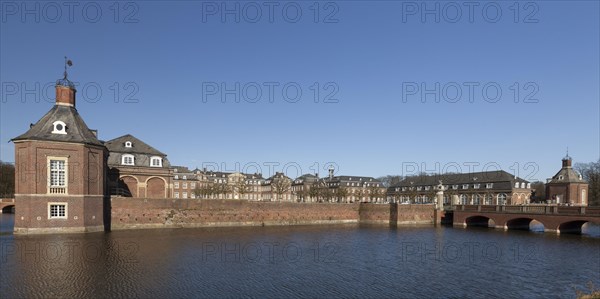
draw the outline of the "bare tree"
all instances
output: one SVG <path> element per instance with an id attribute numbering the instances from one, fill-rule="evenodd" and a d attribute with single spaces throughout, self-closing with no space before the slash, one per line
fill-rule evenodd
<path id="1" fill-rule="evenodd" d="M 403 178 L 403 176 L 399 175 L 385 175 L 387 176 L 383 176 L 376 179 L 380 181 L 381 181 L 384 187 L 388 187 L 393 186 L 401 182 Z"/>
<path id="2" fill-rule="evenodd" d="M 240 197 L 240 199 L 244 199 L 244 195 L 250 193 L 251 191 L 251 186 L 249 186 L 246 180 L 242 179 L 241 179 L 236 183 L 235 187 L 235 191 L 236 190 Z"/>
<path id="3" fill-rule="evenodd" d="M 589 184 L 588 189 L 588 204 L 592 206 L 600 206 L 600 158 L 597 162 L 581 163 L 576 163 L 575 168 Z"/>
<path id="4" fill-rule="evenodd" d="M 358 188 L 354 193 L 355 197 L 357 198 L 357 202 L 362 202 L 363 198 L 365 195 L 365 190 L 362 188 Z"/>
<path id="5" fill-rule="evenodd" d="M 347 188 L 342 186 L 338 187 L 340 188 L 337 188 L 336 194 L 338 198 L 338 202 L 346 202 L 347 197 L 349 192 Z"/>
<path id="6" fill-rule="evenodd" d="M 274 178 L 272 182 L 272 189 L 274 193 L 278 195 L 278 200 L 281 200 L 282 195 L 290 190 L 291 184 L 290 180 L 284 177 L 280 177 L 278 178 Z"/>
<path id="7" fill-rule="evenodd" d="M 10 198 L 14 197 L 15 187 L 15 169 L 14 164 L 0 161 L 0 198 L 4 197 L 6 198 Z"/>
<path id="8" fill-rule="evenodd" d="M 331 202 L 334 196 L 332 189 L 326 186 L 324 186 L 323 188 L 322 186 L 321 195 L 322 197 L 325 202 Z"/>
<path id="9" fill-rule="evenodd" d="M 318 184 L 314 184 L 309 190 L 308 192 L 308 196 L 309 196 L 314 200 L 312 201 L 318 202 L 319 200 L 321 190 Z"/>
<path id="10" fill-rule="evenodd" d="M 372 185 L 368 187 L 368 197 L 369 197 L 371 202 L 377 202 L 380 195 L 379 191 L 379 187 L 376 186 L 376 185 Z"/>
<path id="11" fill-rule="evenodd" d="M 219 195 L 223 195 L 223 199 L 227 199 L 227 195 L 232 192 L 232 189 L 230 185 L 225 182 L 226 183 L 218 183 L 213 185 L 213 194 Z"/>
<path id="12" fill-rule="evenodd" d="M 545 184 L 543 182 L 537 181 L 532 183 L 531 184 L 532 192 L 532 196 L 531 197 L 533 201 L 538 202 L 542 202 L 546 200 Z"/>

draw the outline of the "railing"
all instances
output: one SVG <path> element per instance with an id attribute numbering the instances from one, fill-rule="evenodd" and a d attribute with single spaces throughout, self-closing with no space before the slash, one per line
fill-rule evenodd
<path id="1" fill-rule="evenodd" d="M 66 194 L 66 188 L 64 187 L 50 187 L 49 189 L 49 193 L 52 194 Z"/>
<path id="2" fill-rule="evenodd" d="M 520 205 L 516 206 L 506 205 L 455 205 L 452 209 L 456 211 L 475 212 L 498 213 L 513 213 L 536 214 L 570 215 L 600 216 L 600 207 L 572 206 L 541 205 Z"/>

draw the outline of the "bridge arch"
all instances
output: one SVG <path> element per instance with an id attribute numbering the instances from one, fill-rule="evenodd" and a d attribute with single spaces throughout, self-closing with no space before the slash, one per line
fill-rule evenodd
<path id="1" fill-rule="evenodd" d="M 591 225 L 600 226 L 600 221 L 594 221 L 579 219 L 575 220 L 573 220 L 560 223 L 557 228 L 556 227 L 558 233 L 563 234 L 582 234 L 583 232 L 583 228 L 585 224 Z"/>
<path id="2" fill-rule="evenodd" d="M 485 228 L 491 227 L 495 227 L 495 220 L 491 218 L 484 216 L 480 215 L 476 215 L 474 216 L 468 217 L 465 219 L 465 223 L 466 227 L 487 227 Z"/>
<path id="3" fill-rule="evenodd" d="M 1 212 L 4 213 L 14 213 L 15 205 L 13 204 L 14 205 L 9 205 L 2 207 Z"/>
<path id="4" fill-rule="evenodd" d="M 541 231 L 543 232 L 547 226 L 542 222 L 536 219 L 528 217 L 518 217 L 507 220 L 504 226 L 507 229 L 512 230 Z"/>

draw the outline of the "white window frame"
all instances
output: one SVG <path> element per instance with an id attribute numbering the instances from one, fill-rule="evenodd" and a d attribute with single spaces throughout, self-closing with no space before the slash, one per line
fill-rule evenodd
<path id="1" fill-rule="evenodd" d="M 462 189 L 465 190 L 469 189 L 469 184 L 463 184 Z"/>
<path id="2" fill-rule="evenodd" d="M 187 196 L 187 192 L 183 192 L 182 194 L 182 198 L 189 198 Z"/>
<path id="3" fill-rule="evenodd" d="M 480 184 L 474 184 L 474 189 L 479 189 L 480 188 Z"/>
<path id="4" fill-rule="evenodd" d="M 47 159 L 47 194 L 68 194 L 69 170 L 68 158 L 64 157 L 48 156 Z M 64 162 L 64 185 L 57 184 L 59 185 L 52 185 L 52 161 L 60 161 Z"/>
<path id="5" fill-rule="evenodd" d="M 179 182 L 174 182 L 174 188 L 179 188 Z"/>
<path id="6" fill-rule="evenodd" d="M 123 165 L 134 166 L 135 164 L 135 156 L 134 156 L 130 154 L 123 154 L 121 158 L 121 165 Z M 131 158 L 131 163 L 126 163 L 126 159 L 129 158 Z"/>
<path id="7" fill-rule="evenodd" d="M 62 121 L 58 120 L 54 122 L 53 123 L 53 131 L 50 133 L 55 134 L 67 134 L 66 129 L 66 124 Z M 61 130 L 57 129 L 57 125 L 61 125 L 62 127 L 62 129 Z"/>
<path id="8" fill-rule="evenodd" d="M 150 160 L 150 167 L 162 167 L 162 158 L 158 156 L 152 156 Z M 154 161 L 158 161 L 159 162 L 155 165 Z"/>
<path id="9" fill-rule="evenodd" d="M 130 141 L 126 141 L 125 144 L 126 149 L 127 148 L 131 148 L 132 146 L 132 142 Z"/>
<path id="10" fill-rule="evenodd" d="M 182 188 L 185 189 L 187 189 L 188 185 L 187 186 L 187 182 L 183 182 L 182 184 Z"/>
<path id="11" fill-rule="evenodd" d="M 487 189 L 492 189 L 493 187 L 493 183 L 487 183 L 486 186 Z"/>
<path id="12" fill-rule="evenodd" d="M 190 188 L 193 189 L 197 188 L 196 187 L 196 183 L 194 182 L 193 182 L 190 184 Z"/>
<path id="13" fill-rule="evenodd" d="M 48 212 L 48 219 L 68 219 L 68 203 L 64 202 L 49 202 L 47 206 Z M 64 215 L 54 216 L 52 216 L 52 206 L 64 206 Z"/>
<path id="14" fill-rule="evenodd" d="M 179 198 L 179 192 L 174 192 L 174 198 Z"/>

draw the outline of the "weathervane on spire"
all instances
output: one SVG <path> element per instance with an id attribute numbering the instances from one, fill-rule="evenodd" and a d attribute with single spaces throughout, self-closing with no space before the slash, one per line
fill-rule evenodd
<path id="1" fill-rule="evenodd" d="M 64 79 L 67 79 L 67 66 L 69 66 L 69 67 L 73 65 L 72 61 L 65 56 L 64 58 L 65 58 L 64 75 Z"/>

